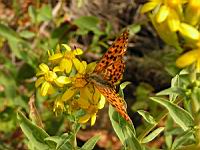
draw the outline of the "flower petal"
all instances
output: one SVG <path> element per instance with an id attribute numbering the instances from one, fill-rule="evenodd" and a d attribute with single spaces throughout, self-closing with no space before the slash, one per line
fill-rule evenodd
<path id="1" fill-rule="evenodd" d="M 63 101 L 67 101 L 71 99 L 73 97 L 77 90 L 75 89 L 77 88 L 71 87 L 70 88 L 66 90 L 64 94 L 62 95 L 61 100 Z"/>
<path id="2" fill-rule="evenodd" d="M 180 20 L 177 13 L 175 13 L 177 12 L 171 9 L 170 12 L 169 16 L 167 20 L 168 24 L 169 27 L 172 32 L 176 32 L 179 28 L 180 22 Z"/>
<path id="3" fill-rule="evenodd" d="M 81 117 L 80 117 L 78 122 L 81 123 L 85 123 L 89 120 L 91 116 L 88 114 L 85 115 Z"/>
<path id="4" fill-rule="evenodd" d="M 185 36 L 194 40 L 198 40 L 200 36 L 200 35 L 199 31 L 197 29 L 190 25 L 185 23 L 181 23 L 180 26 L 179 30 L 181 34 Z"/>
<path id="5" fill-rule="evenodd" d="M 48 92 L 50 85 L 50 83 L 46 81 L 42 84 L 40 91 L 41 91 L 41 95 L 44 96 L 46 96 Z"/>
<path id="6" fill-rule="evenodd" d="M 72 59 L 74 65 L 77 71 L 81 74 L 85 74 L 86 69 L 85 64 L 81 62 L 76 58 Z"/>
<path id="7" fill-rule="evenodd" d="M 44 82 L 45 82 L 44 77 L 41 77 L 37 79 L 35 83 L 35 87 L 37 88 L 38 87 Z"/>
<path id="8" fill-rule="evenodd" d="M 96 112 L 95 114 L 91 116 L 91 125 L 92 127 L 95 123 L 96 121 Z"/>
<path id="9" fill-rule="evenodd" d="M 55 79 L 55 82 L 58 86 L 63 87 L 64 83 L 65 84 L 71 83 L 71 81 L 69 77 L 63 76 L 59 76 L 59 77 Z"/>
<path id="10" fill-rule="evenodd" d="M 75 48 L 77 49 L 73 50 L 73 54 L 75 55 L 79 55 L 83 54 L 83 50 L 79 48 Z"/>
<path id="11" fill-rule="evenodd" d="M 199 74 L 200 72 L 200 59 L 198 59 L 196 63 L 196 70 Z"/>
<path id="12" fill-rule="evenodd" d="M 46 73 L 42 71 L 38 71 L 36 74 L 37 77 L 40 76 L 44 75 Z"/>
<path id="13" fill-rule="evenodd" d="M 200 50 L 193 50 L 191 51 L 190 51 L 184 54 L 177 59 L 176 62 L 177 67 L 182 68 L 186 67 L 186 66 L 190 65 L 196 61 L 197 61 L 197 59 L 199 55 L 198 53 L 200 53 Z"/>
<path id="14" fill-rule="evenodd" d="M 156 21 L 159 23 L 163 22 L 164 21 L 165 21 L 169 14 L 169 7 L 168 7 L 165 5 L 161 6 L 161 7 L 158 12 L 156 16 Z"/>
<path id="15" fill-rule="evenodd" d="M 80 97 L 77 102 L 78 102 L 79 106 L 82 108 L 83 108 L 87 109 L 90 105 L 91 103 L 89 101 L 90 96 L 91 98 L 91 94 L 88 88 L 86 87 L 82 88 L 80 90 Z"/>
<path id="16" fill-rule="evenodd" d="M 91 62 L 93 63 L 89 63 L 86 68 L 86 72 L 90 74 L 91 73 L 93 72 L 96 66 L 96 62 Z"/>
<path id="17" fill-rule="evenodd" d="M 39 65 L 39 67 L 41 70 L 42 71 L 46 73 L 49 71 L 49 67 L 45 64 L 43 63 Z"/>
<path id="18" fill-rule="evenodd" d="M 63 54 L 61 53 L 57 53 L 53 55 L 48 58 L 49 61 L 51 61 L 59 59 L 63 57 Z"/>
<path id="19" fill-rule="evenodd" d="M 61 70 L 65 70 L 67 72 L 65 73 L 70 73 L 72 68 L 72 61 L 68 59 L 62 59 L 60 65 Z"/>
<path id="20" fill-rule="evenodd" d="M 66 50 L 67 51 L 71 51 L 71 47 L 70 46 L 66 44 L 62 44 L 62 45 Z"/>
<path id="21" fill-rule="evenodd" d="M 105 105 L 106 101 L 105 97 L 102 95 L 101 96 L 100 100 L 98 104 L 98 109 L 102 109 Z"/>
<path id="22" fill-rule="evenodd" d="M 48 90 L 47 94 L 50 95 L 54 94 L 56 91 L 54 87 L 50 84 L 50 86 Z"/>
<path id="23" fill-rule="evenodd" d="M 63 70 L 59 67 L 61 66 L 57 66 L 53 68 L 53 72 L 63 72 Z"/>
<path id="24" fill-rule="evenodd" d="M 145 13 L 150 11 L 154 9 L 158 4 L 159 3 L 153 2 L 149 2 L 145 4 L 142 6 L 142 7 L 140 11 L 141 13 Z"/>

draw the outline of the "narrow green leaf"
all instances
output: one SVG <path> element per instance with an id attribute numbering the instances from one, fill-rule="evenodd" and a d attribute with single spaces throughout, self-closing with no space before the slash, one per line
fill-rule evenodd
<path id="1" fill-rule="evenodd" d="M 119 92 L 119 95 L 122 97 L 124 97 L 124 95 L 123 91 L 127 85 L 131 84 L 132 83 L 127 81 L 120 84 Z"/>
<path id="2" fill-rule="evenodd" d="M 97 136 L 95 136 L 89 139 L 81 148 L 81 150 L 93 150 L 94 147 L 98 141 L 99 141 L 100 137 L 98 134 Z"/>
<path id="3" fill-rule="evenodd" d="M 174 121 L 185 131 L 189 129 L 190 127 L 194 126 L 194 120 L 193 118 L 187 111 L 180 107 L 163 98 L 155 97 L 151 97 L 150 99 L 164 106 L 169 112 L 169 113 Z"/>
<path id="4" fill-rule="evenodd" d="M 22 112 L 18 111 L 17 117 L 21 128 L 23 132 L 32 144 L 38 149 L 45 149 L 43 150 L 49 149 L 49 147 L 47 143 L 44 139 L 50 136 L 42 129 L 33 124 L 31 121 L 26 118 Z"/>
<path id="5" fill-rule="evenodd" d="M 186 131 L 181 135 L 177 137 L 174 141 L 172 145 L 171 150 L 175 150 L 179 148 L 184 144 L 190 140 L 191 140 L 191 137 L 194 141 L 194 135 L 193 137 L 194 131 L 192 130 L 188 130 Z"/>
<path id="6" fill-rule="evenodd" d="M 133 124 L 131 124 L 126 121 L 116 112 L 114 108 L 110 105 L 109 108 L 109 115 L 111 122 L 112 125 L 115 132 L 119 138 L 123 145 L 125 149 L 133 149 L 142 150 L 142 144 L 141 146 L 136 137 L 136 135 L 135 130 Z"/>
<path id="7" fill-rule="evenodd" d="M 151 116 L 149 112 L 143 110 L 139 110 L 137 111 L 148 123 L 152 124 L 156 124 L 156 123 L 155 119 Z"/>
<path id="8" fill-rule="evenodd" d="M 151 141 L 161 133 L 164 129 L 164 127 L 160 127 L 158 128 L 152 132 L 141 141 L 141 143 L 147 143 Z"/>
<path id="9" fill-rule="evenodd" d="M 29 5 L 28 12 L 28 13 L 31 19 L 32 23 L 36 23 L 37 21 L 37 13 L 35 8 L 31 5 L 30 7 Z"/>
<path id="10" fill-rule="evenodd" d="M 141 25 L 137 24 L 133 24 L 127 27 L 129 28 L 131 34 L 135 34 L 139 32 L 141 29 Z"/>
<path id="11" fill-rule="evenodd" d="M 36 35 L 34 34 L 36 33 L 26 30 L 22 31 L 18 34 L 22 37 L 28 39 L 32 38 Z"/>
<path id="12" fill-rule="evenodd" d="M 169 95 L 170 97 L 170 101 L 172 101 L 173 102 L 176 98 L 178 95 L 183 96 L 185 96 L 185 93 L 182 88 L 178 87 L 172 87 L 161 91 L 156 94 L 158 96 L 165 95 Z"/>
<path id="13" fill-rule="evenodd" d="M 12 29 L 7 26 L 6 26 L 2 24 L 0 24 L 0 36 L 1 36 L 7 39 L 7 40 L 11 40 L 17 42 L 21 41 L 21 39 L 20 39 L 18 34 Z"/>

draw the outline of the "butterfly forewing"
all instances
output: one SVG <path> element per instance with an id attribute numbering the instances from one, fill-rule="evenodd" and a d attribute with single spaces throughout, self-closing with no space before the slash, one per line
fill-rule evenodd
<path id="1" fill-rule="evenodd" d="M 103 56 L 97 65 L 95 69 L 95 72 L 98 73 L 102 72 L 104 70 L 111 65 L 119 60 L 123 59 L 123 57 L 126 51 L 128 42 L 128 37 L 129 33 L 128 30 L 125 30 L 113 43 L 108 49 L 106 53 Z"/>

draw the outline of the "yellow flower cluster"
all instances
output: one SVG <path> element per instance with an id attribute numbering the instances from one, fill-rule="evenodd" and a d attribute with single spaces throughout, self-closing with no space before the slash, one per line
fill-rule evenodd
<path id="1" fill-rule="evenodd" d="M 63 51 L 59 45 L 54 52 L 48 51 L 49 57 L 48 59 L 49 63 L 48 65 L 43 63 L 39 65 L 39 70 L 36 75 L 37 79 L 35 83 L 36 88 L 39 88 L 40 92 L 42 96 L 51 96 L 54 100 L 55 98 L 53 111 L 57 114 L 59 112 L 66 112 L 71 114 L 79 110 L 84 110 L 85 114 L 78 118 L 79 123 L 85 123 L 91 120 L 91 125 L 95 125 L 96 117 L 98 110 L 103 108 L 105 104 L 105 99 L 99 92 L 91 83 L 87 82 L 86 76 L 91 73 L 92 73 L 94 69 L 96 64 L 94 63 L 87 64 L 85 61 L 80 61 L 76 56 L 83 54 L 83 52 L 81 49 L 77 48 L 73 50 L 66 44 L 62 44 Z"/>
<path id="2" fill-rule="evenodd" d="M 180 40 L 191 47 L 191 51 L 188 52 L 183 55 L 177 59 L 176 64 L 178 67 L 183 68 L 194 63 L 196 63 L 196 67 L 197 71 L 200 71 L 200 64 L 199 66 L 200 60 L 200 34 L 199 30 L 200 26 L 200 0 L 150 0 L 150 1 L 143 5 L 141 9 L 141 13 L 146 13 L 148 12 L 150 19 L 161 38 L 168 44 L 173 46 L 177 48 L 180 44 L 179 43 Z M 179 36 L 177 35 L 181 35 L 181 37 Z"/>

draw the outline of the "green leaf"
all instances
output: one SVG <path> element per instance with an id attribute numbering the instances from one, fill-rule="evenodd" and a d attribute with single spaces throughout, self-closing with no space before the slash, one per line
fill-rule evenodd
<path id="1" fill-rule="evenodd" d="M 89 139 L 81 148 L 81 150 L 93 150 L 94 147 L 98 141 L 99 141 L 100 137 L 98 134 L 97 136 L 95 136 Z"/>
<path id="2" fill-rule="evenodd" d="M 2 24 L 0 24 L 0 36 L 1 36 L 7 39 L 8 40 L 14 41 L 17 42 L 21 41 L 21 40 L 18 34 L 12 29 L 7 26 L 6 26 Z"/>
<path id="3" fill-rule="evenodd" d="M 100 35 L 104 34 L 104 33 L 100 31 L 98 27 L 99 19 L 97 17 L 91 16 L 84 16 L 82 17 L 81 17 L 77 19 L 75 19 L 73 23 L 79 27 L 79 32 L 83 34 L 87 34 L 89 30 L 90 31 L 93 31 L 96 35 Z"/>
<path id="4" fill-rule="evenodd" d="M 151 97 L 150 99 L 164 106 L 169 112 L 169 113 L 174 121 L 185 131 L 189 129 L 190 127 L 194 126 L 194 120 L 193 118 L 187 111 L 180 107 L 163 98 L 155 97 Z"/>
<path id="5" fill-rule="evenodd" d="M 65 133 L 61 136 L 53 136 L 45 138 L 45 141 L 52 141 L 56 143 L 56 150 L 61 150 L 72 149 L 72 147 L 69 141 L 70 141 L 70 140 L 72 136 L 71 134 Z"/>
<path id="6" fill-rule="evenodd" d="M 29 30 L 25 30 L 23 31 L 22 31 L 18 34 L 22 37 L 28 39 L 32 38 L 36 35 L 35 34 L 34 32 L 27 31 Z"/>
<path id="7" fill-rule="evenodd" d="M 124 97 L 124 95 L 123 91 L 127 85 L 131 84 L 132 83 L 127 81 L 120 84 L 119 92 L 119 95 L 122 97 Z"/>
<path id="8" fill-rule="evenodd" d="M 16 96 L 16 92 L 17 88 L 16 82 L 14 78 L 15 77 L 11 77 L 13 76 L 3 74 L 3 72 L 0 72 L 0 84 L 1 84 L 5 87 L 5 91 L 3 92 L 5 92 L 5 96 L 9 99 L 13 100 Z"/>
<path id="9" fill-rule="evenodd" d="M 151 116 L 149 112 L 143 110 L 139 110 L 137 111 L 148 123 L 152 124 L 156 124 L 156 123 L 155 119 Z"/>
<path id="10" fill-rule="evenodd" d="M 40 149 L 45 149 L 43 150 L 49 149 L 49 143 L 44 140 L 46 138 L 50 136 L 43 130 L 44 129 L 38 127 L 31 122 L 31 121 L 26 118 L 22 112 L 18 111 L 17 117 L 21 128 L 23 132 L 29 140 L 31 144 L 32 143 L 35 148 Z"/>
<path id="11" fill-rule="evenodd" d="M 184 144 L 191 140 L 191 137 L 194 141 L 194 134 L 193 136 L 194 132 L 193 130 L 188 130 L 186 131 L 181 135 L 177 137 L 174 141 L 172 145 L 171 150 L 175 150 L 179 148 Z"/>
<path id="12" fill-rule="evenodd" d="M 48 21 L 52 19 L 52 10 L 50 5 L 43 5 L 38 11 L 37 21 L 40 22 L 44 21 Z"/>
<path id="13" fill-rule="evenodd" d="M 143 147 L 140 144 L 137 139 L 136 136 L 135 130 L 133 124 L 131 124 L 126 121 L 116 112 L 114 108 L 110 105 L 109 108 L 109 116 L 114 130 L 117 135 L 122 143 L 125 149 L 133 149 L 142 150 Z"/>
<path id="14" fill-rule="evenodd" d="M 172 118 L 170 117 L 172 116 L 168 116 L 166 122 L 164 134 L 165 136 L 165 142 L 168 149 L 170 148 L 172 144 L 173 136 L 172 135 L 167 133 L 167 131 L 171 129 L 172 128 L 173 128 L 174 123 Z"/>
<path id="15" fill-rule="evenodd" d="M 129 26 L 128 27 L 130 31 L 130 34 L 134 34 L 138 33 L 141 29 L 141 25 L 137 24 L 133 24 Z"/>
<path id="16" fill-rule="evenodd" d="M 29 5 L 28 12 L 28 13 L 31 19 L 32 23 L 36 23 L 37 21 L 37 13 L 35 8 L 31 5 L 30 7 Z"/>
<path id="17" fill-rule="evenodd" d="M 160 127 L 158 128 L 152 132 L 141 141 L 141 143 L 147 143 L 151 141 L 161 133 L 164 129 L 164 127 Z"/>
<path id="18" fill-rule="evenodd" d="M 178 95 L 185 96 L 185 92 L 183 91 L 184 90 L 178 87 L 171 87 L 173 88 L 169 88 L 159 92 L 160 93 L 155 94 L 158 96 L 165 95 L 169 95 L 172 97 L 170 98 L 172 102 L 175 100 Z"/>

